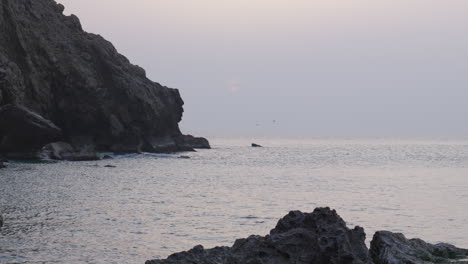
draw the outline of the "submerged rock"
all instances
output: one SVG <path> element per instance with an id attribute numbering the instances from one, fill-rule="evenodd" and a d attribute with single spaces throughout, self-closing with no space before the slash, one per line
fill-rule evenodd
<path id="1" fill-rule="evenodd" d="M 165 260 L 148 260 L 145 264 L 246 264 L 250 263 L 271 264 L 372 264 L 365 243 L 365 232 L 360 226 L 350 230 L 346 227 L 346 223 L 339 217 L 335 211 L 328 208 L 316 208 L 313 213 L 304 213 L 297 211 L 293 211 L 280 220 L 275 228 L 266 236 L 251 236 L 245 239 L 236 240 L 232 247 L 219 247 L 205 250 L 202 246 L 197 246 L 186 252 L 177 253 L 170 256 Z"/>
<path id="2" fill-rule="evenodd" d="M 166 87 L 147 78 L 144 70 L 140 67 L 132 64 L 101 36 L 85 32 L 82 28 L 79 19 L 73 15 L 67 16 L 63 14 L 64 6 L 52 0 L 2 0 L 0 11 L 0 107 L 10 104 L 24 106 L 27 111 L 17 107 L 9 119 L 0 118 L 2 122 L 0 136 L 4 150 L 11 152 L 21 152 L 39 149 L 48 143 L 63 140 L 70 143 L 75 148 L 80 149 L 91 144 L 96 151 L 134 152 L 149 151 L 159 152 L 178 151 L 207 146 L 207 140 L 189 140 L 183 137 L 178 125 L 182 118 L 184 104 L 178 90 Z M 167 138 L 174 143 L 161 147 L 156 143 Z M 64 138 L 58 138 L 60 129 Z"/>
<path id="3" fill-rule="evenodd" d="M 254 147 L 264 147 L 255 143 L 252 143 L 251 146 Z"/>
<path id="4" fill-rule="evenodd" d="M 443 243 L 435 244 L 435 245 L 427 243 L 420 239 L 407 239 L 402 233 L 394 233 L 387 231 L 379 231 L 374 234 L 370 249 L 370 254 L 375 264 L 418 264 L 441 263 L 468 263 L 468 260 L 463 261 L 459 259 L 468 259 L 468 250 L 457 248 L 452 245 Z"/>
<path id="5" fill-rule="evenodd" d="M 61 131 L 55 124 L 39 115 L 21 106 L 12 104 L 8 104 L 0 108 L 0 152 L 4 153 L 4 156 L 18 158 L 30 158 L 37 155 L 36 154 L 41 148 L 41 147 L 50 142 L 56 141 L 61 138 Z"/>

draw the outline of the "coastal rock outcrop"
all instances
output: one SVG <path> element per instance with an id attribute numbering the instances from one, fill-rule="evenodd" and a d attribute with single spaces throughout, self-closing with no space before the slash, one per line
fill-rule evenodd
<path id="1" fill-rule="evenodd" d="M 200 147 L 209 147 L 207 140 L 194 140 L 183 136 L 178 126 L 183 114 L 183 101 L 178 90 L 166 87 L 148 79 L 145 72 L 141 67 L 131 64 L 127 58 L 117 52 L 113 45 L 100 36 L 86 32 L 82 29 L 79 19 L 73 15 L 67 16 L 63 14 L 64 6 L 52 0 L 2 0 L 0 4 L 0 107 L 14 105 L 21 115 L 9 120 L 1 118 L 2 122 L 0 134 L 4 151 L 15 152 L 35 150 L 49 143 L 61 140 L 70 143 L 76 150 L 91 145 L 97 151 L 130 152 L 150 151 L 159 152 L 190 150 Z M 32 125 L 38 134 L 26 129 L 26 124 Z"/>
<path id="2" fill-rule="evenodd" d="M 80 161 L 88 161 L 99 160 L 100 158 L 97 152 L 94 151 L 93 146 L 87 146 L 89 147 L 84 146 L 79 150 L 76 149 L 68 143 L 64 142 L 56 142 L 46 145 L 43 149 L 43 153 L 47 155 L 49 158 L 57 160 Z"/>
<path id="3" fill-rule="evenodd" d="M 365 231 L 360 227 L 348 229 L 345 222 L 335 211 L 328 208 L 316 208 L 313 213 L 303 213 L 299 211 L 293 211 L 280 220 L 275 228 L 266 236 L 251 236 L 245 239 L 236 240 L 232 247 L 219 247 L 211 249 L 205 249 L 201 246 L 197 246 L 187 252 L 177 253 L 170 256 L 165 260 L 155 260 L 147 261 L 146 264 L 240 264 L 248 263 L 275 264 L 304 264 L 308 263 L 321 264 L 372 264 L 365 242 Z"/>
<path id="4" fill-rule="evenodd" d="M 442 263 L 468 263 L 468 250 L 458 248 L 452 245 L 443 243 L 435 244 L 435 245 L 427 243 L 420 239 L 407 239 L 402 233 L 394 233 L 387 231 L 379 231 L 374 234 L 370 249 L 370 254 L 375 264 L 419 264 Z"/>
<path id="5" fill-rule="evenodd" d="M 21 106 L 9 104 L 0 108 L 0 152 L 8 157 L 36 155 L 43 145 L 61 139 L 61 131 L 55 124 L 39 115 Z"/>

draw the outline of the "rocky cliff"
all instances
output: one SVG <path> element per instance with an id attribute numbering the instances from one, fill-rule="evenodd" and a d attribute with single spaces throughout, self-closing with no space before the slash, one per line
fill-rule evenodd
<path id="1" fill-rule="evenodd" d="M 166 152 L 191 149 L 191 146 L 209 148 L 208 142 L 204 139 L 183 136 L 178 126 L 183 114 L 183 103 L 178 90 L 165 87 L 148 79 L 143 69 L 130 63 L 128 59 L 118 53 L 112 44 L 100 36 L 83 31 L 79 20 L 75 15 L 67 16 L 63 15 L 64 7 L 52 0 L 0 0 L 0 107 L 16 107 L 28 111 L 61 130 L 61 140 L 68 142 L 76 147 L 91 146 L 99 150 L 108 150 L 118 152 Z M 15 124 L 5 123 L 11 116 L 5 115 L 0 117 L 3 121 L 0 127 L 0 151 L 10 151 L 15 148 L 15 142 L 24 142 L 18 134 L 26 135 L 25 141 L 43 142 L 45 140 L 34 138 L 38 132 L 22 131 L 26 125 L 19 124 L 22 120 L 15 120 Z M 29 147 L 21 146 L 21 151 L 37 149 L 37 144 L 33 144 Z M 46 140 L 52 135 L 45 135 Z"/>

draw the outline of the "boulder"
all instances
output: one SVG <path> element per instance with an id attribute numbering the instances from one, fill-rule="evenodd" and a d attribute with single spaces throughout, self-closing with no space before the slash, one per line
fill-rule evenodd
<path id="1" fill-rule="evenodd" d="M 262 147 L 262 146 L 255 143 L 252 143 L 251 146 L 254 147 Z"/>
<path id="2" fill-rule="evenodd" d="M 61 131 L 55 124 L 50 121 L 20 105 L 9 104 L 0 108 L 0 152 L 4 153 L 5 156 L 18 158 L 36 156 L 31 154 L 37 152 L 46 144 L 61 139 Z"/>
<path id="3" fill-rule="evenodd" d="M 236 240 L 232 247 L 218 247 L 211 249 L 205 249 L 201 246 L 197 246 L 186 252 L 176 253 L 163 260 L 149 260 L 145 264 L 246 264 L 250 263 L 269 264 L 372 264 L 368 254 L 368 250 L 365 244 L 365 232 L 360 226 L 349 230 L 344 221 L 335 211 L 328 208 L 316 208 L 313 213 L 303 213 L 299 211 L 293 211 L 280 220 L 274 229 L 267 236 L 251 236 L 247 238 Z"/>
<path id="4" fill-rule="evenodd" d="M 387 231 L 380 231 L 375 233 L 372 242 L 371 240 L 370 254 L 375 264 L 419 264 L 442 263 L 468 263 L 468 250 L 458 248 L 452 245 L 443 243 L 435 244 L 429 244 L 420 239 L 407 239 L 402 233 L 394 233 Z"/>
<path id="5" fill-rule="evenodd" d="M 5 168 L 6 168 L 6 166 L 3 161 L 0 161 L 0 169 Z"/>

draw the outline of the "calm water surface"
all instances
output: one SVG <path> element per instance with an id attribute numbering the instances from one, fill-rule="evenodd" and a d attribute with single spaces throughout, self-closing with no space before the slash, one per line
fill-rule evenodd
<path id="1" fill-rule="evenodd" d="M 430 242 L 449 242 L 468 249 L 468 141 L 349 140 L 258 140 L 266 148 L 250 148 L 250 140 L 213 139 L 214 149 L 187 154 L 192 159 L 177 159 L 177 155 L 156 155 L 152 154 L 120 156 L 115 159 L 95 162 L 63 162 L 47 164 L 10 164 L 9 168 L 0 171 L 0 213 L 5 217 L 5 226 L 0 229 L 0 263 L 143 263 L 148 259 L 164 257 L 171 253 L 188 249 L 200 243 L 208 247 L 218 245 L 231 245 L 235 239 L 253 234 L 265 234 L 275 226 L 277 220 L 290 210 L 297 209 L 310 212 L 317 206 L 329 206 L 337 210 L 350 226 L 359 225 L 365 228 L 369 242 L 374 231 L 382 229 L 404 233 L 409 237 L 420 237 Z M 107 169 L 105 165 L 116 165 Z"/>

